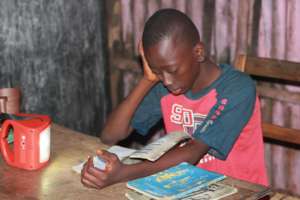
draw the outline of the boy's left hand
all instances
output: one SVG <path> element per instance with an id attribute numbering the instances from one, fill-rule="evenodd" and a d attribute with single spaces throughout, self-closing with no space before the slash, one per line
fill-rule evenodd
<path id="1" fill-rule="evenodd" d="M 114 183 L 119 182 L 117 173 L 120 172 L 121 169 L 123 165 L 120 161 L 116 155 L 103 150 L 104 151 L 97 151 L 97 156 L 98 156 L 106 162 L 105 170 L 101 170 L 93 166 L 93 159 L 89 158 L 87 162 L 85 164 L 81 172 L 81 181 L 83 185 L 90 188 L 101 189 Z"/>
<path id="2" fill-rule="evenodd" d="M 146 79 L 152 82 L 158 82 L 159 80 L 159 79 L 156 74 L 153 73 L 145 57 L 144 52 L 142 41 L 140 41 L 138 47 L 139 53 L 142 59 L 143 64 L 144 76 Z"/>

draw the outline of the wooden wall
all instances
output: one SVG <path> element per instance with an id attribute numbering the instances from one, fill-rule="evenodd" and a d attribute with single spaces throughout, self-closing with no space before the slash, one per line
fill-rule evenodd
<path id="1" fill-rule="evenodd" d="M 108 20 L 108 41 L 110 58 L 111 88 L 113 106 L 120 102 L 128 93 L 137 80 L 141 73 L 141 68 L 137 58 L 137 45 L 141 36 L 145 20 L 157 9 L 169 7 L 178 9 L 188 14 L 196 24 L 199 30 L 201 38 L 206 45 L 209 55 L 218 63 L 224 62 L 228 63 L 232 63 L 236 55 L 240 53 L 245 53 L 252 55 L 277 58 L 300 62 L 299 50 L 300 46 L 300 7 L 300 1 L 294 0 L 283 1 L 277 0 L 251 0 L 247 1 L 233 0 L 113 0 L 107 2 Z M 291 147 L 285 147 L 278 145 L 267 143 L 265 144 L 267 165 L 270 177 L 270 181 L 274 188 L 287 190 L 293 193 L 300 195 L 300 157 L 299 149 Z M 267 121 L 273 121 L 280 125 L 285 125 L 289 127 L 300 128 L 300 102 L 285 102 L 270 98 L 262 99 L 263 111 L 263 118 Z M 300 86 L 278 85 L 273 85 L 273 87 L 278 87 L 291 92 L 300 93 Z"/>
<path id="2" fill-rule="evenodd" d="M 0 0 L 0 87 L 20 87 L 22 92 L 22 112 L 31 113 L 37 113 L 50 115 L 54 122 L 61 124 L 76 130 L 95 135 L 99 133 L 109 109 L 110 100 L 107 77 L 107 56 L 105 18 L 105 2 L 96 0 L 74 0 L 70 1 L 64 0 L 34 0 L 30 1 L 16 0 Z"/>

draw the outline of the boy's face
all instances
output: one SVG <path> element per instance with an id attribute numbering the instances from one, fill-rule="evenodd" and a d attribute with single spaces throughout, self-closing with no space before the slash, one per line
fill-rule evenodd
<path id="1" fill-rule="evenodd" d="M 174 37 L 163 39 L 163 40 L 145 49 L 145 56 L 153 73 L 155 73 L 163 83 L 168 90 L 175 95 L 179 95 L 184 93 L 193 88 L 196 79 L 197 79 L 199 71 L 199 62 L 197 62 L 197 56 L 195 52 L 195 48 L 181 43 L 176 41 Z"/>

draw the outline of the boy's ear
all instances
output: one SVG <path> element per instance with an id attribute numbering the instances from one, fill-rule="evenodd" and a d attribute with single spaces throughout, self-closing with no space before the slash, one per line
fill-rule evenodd
<path id="1" fill-rule="evenodd" d="M 204 62 L 205 60 L 205 51 L 203 43 L 199 42 L 194 46 L 193 50 L 194 54 L 194 55 L 198 62 Z"/>

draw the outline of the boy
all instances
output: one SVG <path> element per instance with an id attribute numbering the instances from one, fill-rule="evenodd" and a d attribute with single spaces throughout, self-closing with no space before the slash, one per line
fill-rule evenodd
<path id="1" fill-rule="evenodd" d="M 198 32 L 194 24 L 185 14 L 173 9 L 164 9 L 158 11 L 150 17 L 145 26 L 139 50 L 143 61 L 144 73 L 143 77 L 129 95 L 110 115 L 101 135 L 101 140 L 105 143 L 111 145 L 125 138 L 135 129 L 141 134 L 146 135 L 149 129 L 163 117 L 166 133 L 182 130 L 192 135 L 193 139 L 183 146 L 179 146 L 171 150 L 155 162 L 144 161 L 133 165 L 122 164 L 115 155 L 105 151 L 98 151 L 98 156 L 105 160 L 107 165 L 105 170 L 99 170 L 94 168 L 90 158 L 83 168 L 81 181 L 85 186 L 99 189 L 118 182 L 123 182 L 152 174 L 170 167 L 184 161 L 194 164 L 205 169 L 217 172 L 240 179 L 264 185 L 268 185 L 265 169 L 264 160 L 263 143 L 260 124 L 260 111 L 254 83 L 248 76 L 235 70 L 230 65 L 215 65 L 205 54 L 204 46 L 200 41 Z"/>

